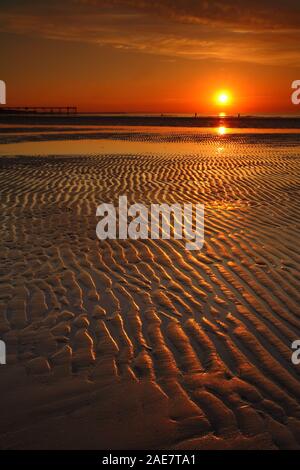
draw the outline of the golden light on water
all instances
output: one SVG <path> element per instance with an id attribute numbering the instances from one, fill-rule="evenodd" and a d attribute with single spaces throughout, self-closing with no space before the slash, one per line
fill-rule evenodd
<path id="1" fill-rule="evenodd" d="M 217 129 L 217 133 L 220 135 L 222 135 L 226 134 L 227 128 L 224 126 L 219 126 Z"/>

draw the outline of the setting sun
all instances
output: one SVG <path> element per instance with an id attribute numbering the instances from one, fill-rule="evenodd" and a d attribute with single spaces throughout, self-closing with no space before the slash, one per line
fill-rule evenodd
<path id="1" fill-rule="evenodd" d="M 229 104 L 231 100 L 231 96 L 229 92 L 227 91 L 220 91 L 216 93 L 215 98 L 216 103 L 220 105 L 227 105 Z"/>

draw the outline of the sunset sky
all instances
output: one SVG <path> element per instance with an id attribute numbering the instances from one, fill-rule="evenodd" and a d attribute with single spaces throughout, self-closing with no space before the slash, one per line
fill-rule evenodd
<path id="1" fill-rule="evenodd" d="M 51 0 L 0 0 L 0 79 L 5 80 L 7 87 L 7 105 L 75 105 L 82 111 L 164 112 L 187 113 L 196 112 L 205 114 L 223 111 L 230 113 L 300 114 L 300 106 L 291 105 L 291 82 L 300 78 L 300 0 L 254 0 L 250 1 L 218 0 L 161 0 L 157 1 L 135 0 Z M 225 110 L 213 97 L 218 90 L 229 90 L 232 99 Z"/>

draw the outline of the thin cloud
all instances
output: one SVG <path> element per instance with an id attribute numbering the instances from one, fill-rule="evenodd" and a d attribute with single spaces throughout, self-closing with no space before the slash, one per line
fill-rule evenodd
<path id="1" fill-rule="evenodd" d="M 231 62 L 250 62 L 262 64 L 271 64 L 298 65 L 300 56 L 298 49 L 299 37 L 299 9 L 293 0 L 286 0 L 284 8 L 276 11 L 276 2 L 266 0 L 252 2 L 250 7 L 231 1 L 227 2 L 213 1 L 178 1 L 161 0 L 157 2 L 151 2 L 151 13 L 149 9 L 149 3 L 142 0 L 121 0 L 108 2 L 104 0 L 70 0 L 63 3 L 53 0 L 50 5 L 43 2 L 28 1 L 26 4 L 11 0 L 9 4 L 5 0 L 0 17 L 0 31 L 20 34 L 33 35 L 55 40 L 86 42 L 121 50 L 166 56 L 172 58 L 178 57 L 187 59 L 200 60 L 208 59 Z"/>

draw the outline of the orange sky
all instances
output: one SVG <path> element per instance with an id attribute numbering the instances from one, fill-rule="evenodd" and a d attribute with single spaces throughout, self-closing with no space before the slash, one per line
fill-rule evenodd
<path id="1" fill-rule="evenodd" d="M 299 43 L 300 13 L 298 1 L 288 0 L 284 2 L 266 0 L 247 2 L 220 1 L 162 0 L 149 9 L 146 1 L 69 0 L 60 2 L 1 0 L 0 35 L 1 79 L 7 82 L 7 105 L 75 105 L 82 111 L 125 112 L 163 112 L 186 113 L 196 112 L 206 114 L 219 112 L 251 114 L 262 113 L 299 114 L 300 108 L 291 104 L 291 82 L 300 78 L 300 56 Z M 217 89 L 229 89 L 232 95 L 232 104 L 225 108 L 216 105 L 213 97 Z"/>

